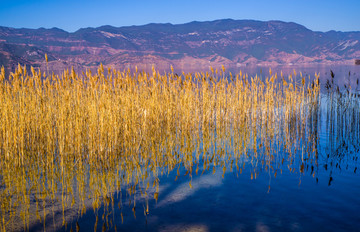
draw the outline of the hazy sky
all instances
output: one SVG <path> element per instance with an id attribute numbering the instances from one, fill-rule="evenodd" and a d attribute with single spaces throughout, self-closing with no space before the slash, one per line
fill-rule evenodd
<path id="1" fill-rule="evenodd" d="M 278 20 L 295 22 L 303 25 L 312 30 L 321 31 L 337 30 L 344 31 L 360 31 L 360 0 L 328 0 L 324 1 L 316 0 L 213 0 L 104 0 L 100 1 L 80 0 L 64 0 L 60 1 L 52 0 L 0 0 L 0 26 L 35 28 L 43 27 L 48 28 L 57 27 L 72 32 L 84 27 L 95 27 L 103 25 L 121 26 L 140 25 L 151 23 L 171 23 L 176 24 L 194 21 L 209 21 L 217 19 L 230 18 L 235 19 Z"/>

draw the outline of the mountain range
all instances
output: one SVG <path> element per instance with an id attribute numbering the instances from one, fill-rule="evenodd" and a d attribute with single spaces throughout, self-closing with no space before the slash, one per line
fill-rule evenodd
<path id="1" fill-rule="evenodd" d="M 222 19 L 214 21 L 202 22 L 195 21 L 190 23 L 174 25 L 170 24 L 149 24 L 141 26 L 129 26 L 123 27 L 103 26 L 95 28 L 83 28 L 71 33 L 57 28 L 47 29 L 43 28 L 35 29 L 0 27 L 0 65 L 11 71 L 18 63 L 40 67 L 45 65 L 44 55 L 47 54 L 50 68 L 59 70 L 70 66 L 96 68 L 100 63 L 116 68 L 125 68 L 136 65 L 141 68 L 146 68 L 154 65 L 160 68 L 167 68 L 171 65 L 187 69 L 220 65 L 230 66 L 261 65 L 311 64 L 315 63 L 328 64 L 353 64 L 355 59 L 360 58 L 360 32 L 341 32 L 337 31 L 319 32 L 310 30 L 303 26 L 292 22 L 243 20 Z"/>

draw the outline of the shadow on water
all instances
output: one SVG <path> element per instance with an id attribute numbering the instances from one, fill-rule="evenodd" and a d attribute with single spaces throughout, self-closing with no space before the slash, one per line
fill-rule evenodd
<path id="1" fill-rule="evenodd" d="M 233 82 L 220 78 L 209 78 L 215 73 L 177 77 L 172 73 L 167 77 L 160 76 L 154 71 L 152 78 L 140 73 L 137 82 L 132 82 L 133 78 L 126 79 L 130 73 L 119 74 L 120 82 L 106 82 L 100 69 L 97 77 L 89 74 L 88 86 L 82 91 L 76 83 L 82 83 L 73 72 L 63 83 L 54 82 L 55 88 L 43 86 L 43 94 L 50 93 L 61 112 L 55 107 L 36 108 L 40 112 L 55 111 L 49 119 L 46 114 L 37 116 L 54 123 L 56 133 L 52 134 L 45 125 L 19 120 L 24 124 L 29 123 L 29 127 L 25 130 L 29 135 L 16 146 L 12 146 L 13 140 L 4 140 L 0 147 L 2 156 L 0 181 L 1 217 L 1 229 L 13 231 L 122 231 L 276 231 L 280 230 L 297 231 L 352 231 L 358 229 L 360 218 L 358 213 L 360 184 L 358 172 L 358 160 L 360 144 L 360 104 L 356 88 L 345 87 L 341 88 L 332 80 L 321 83 L 325 90 L 320 92 L 319 78 L 310 79 L 294 73 L 293 77 L 276 76 L 271 73 L 264 81 L 254 78 L 247 80 L 241 75 L 236 77 Z M 12 85 L 1 86 L 6 100 L 2 102 L 3 112 L 23 114 L 22 107 L 3 104 L 19 98 L 21 104 L 23 83 L 14 78 Z M 23 95 L 54 107 L 52 102 L 41 98 L 37 88 L 32 85 Z M 10 119 L 1 130 L 1 135 L 13 133 Z M 99 118 L 110 119 L 113 114 L 119 115 L 119 121 L 109 121 L 109 127 Z M 66 104 L 73 97 L 90 105 Z M 75 113 L 78 106 L 87 117 L 83 118 Z M 105 88 L 110 83 L 116 94 Z M 114 101 L 123 103 L 118 109 Z M 94 94 L 86 88 L 95 88 Z M 75 129 L 81 124 L 83 130 Z M 32 106 L 29 100 L 25 106 Z"/>

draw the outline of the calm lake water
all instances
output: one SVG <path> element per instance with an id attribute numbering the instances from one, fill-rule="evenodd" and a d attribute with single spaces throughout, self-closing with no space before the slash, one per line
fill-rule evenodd
<path id="1" fill-rule="evenodd" d="M 360 76 L 360 66 L 325 66 L 303 67 L 274 67 L 271 72 L 287 75 L 301 71 L 303 76 L 310 75 L 312 79 L 315 72 L 320 73 L 321 92 L 318 106 L 313 111 L 307 121 L 290 124 L 287 134 L 264 135 L 251 149 L 237 157 L 236 133 L 232 130 L 223 133 L 214 129 L 198 143 L 200 152 L 208 147 L 208 154 L 196 153 L 197 148 L 184 149 L 194 156 L 198 155 L 200 159 L 193 159 L 187 163 L 176 163 L 172 166 L 159 166 L 154 169 L 142 166 L 132 171 L 148 181 L 139 183 L 133 175 L 127 184 L 119 183 L 117 188 L 114 180 L 125 175 L 121 170 L 112 167 L 95 170 L 86 164 L 75 170 L 71 167 L 64 170 L 56 167 L 52 172 L 30 169 L 41 166 L 41 162 L 29 165 L 29 169 L 23 172 L 23 179 L 27 184 L 28 206 L 16 205 L 18 196 L 4 184 L 9 176 L 0 176 L 0 196 L 2 210 L 13 204 L 15 209 L 1 212 L 3 218 L 8 219 L 13 214 L 11 222 L 5 227 L 10 231 L 24 231 L 24 217 L 21 212 L 27 210 L 31 212 L 25 221 L 31 231 L 215 231 L 360 231 L 360 141 L 360 94 L 360 86 L 357 90 L 357 81 Z M 241 68 L 242 72 L 262 76 L 268 75 L 269 68 Z M 38 188 L 46 189 L 50 181 L 58 182 L 56 190 L 48 193 L 31 191 Z M 330 94 L 326 87 L 327 79 L 330 84 L 333 78 L 333 90 Z M 350 87 L 355 96 L 350 97 L 346 92 Z M 178 147 L 179 155 L 184 155 L 183 147 Z M 185 148 L 190 142 L 184 141 Z M 336 75 L 332 78 L 330 70 Z M 337 85 L 341 94 L 336 92 Z M 240 70 L 231 70 L 234 74 Z"/>

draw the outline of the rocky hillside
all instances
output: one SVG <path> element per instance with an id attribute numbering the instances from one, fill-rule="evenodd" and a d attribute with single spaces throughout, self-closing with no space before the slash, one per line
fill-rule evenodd
<path id="1" fill-rule="evenodd" d="M 122 68 L 136 65 L 143 67 L 154 65 L 166 68 L 171 64 L 180 68 L 190 68 L 214 66 L 221 64 L 229 66 L 239 66 L 255 64 L 268 65 L 291 64 L 328 63 L 335 64 L 354 63 L 354 59 L 360 58 L 360 32 L 314 32 L 298 24 L 278 21 L 271 21 L 237 20 L 225 19 L 208 22 L 193 22 L 179 25 L 165 24 L 150 24 L 142 26 L 117 27 L 105 26 L 94 28 L 84 28 L 72 33 L 57 28 L 47 29 L 17 29 L 5 27 L 0 27 L 0 65 L 10 69 L 18 63 L 39 66 L 44 65 L 44 53 L 48 54 L 50 67 L 54 69 L 61 69 L 68 66 L 89 67 L 94 67 L 102 63 L 107 66 Z"/>

